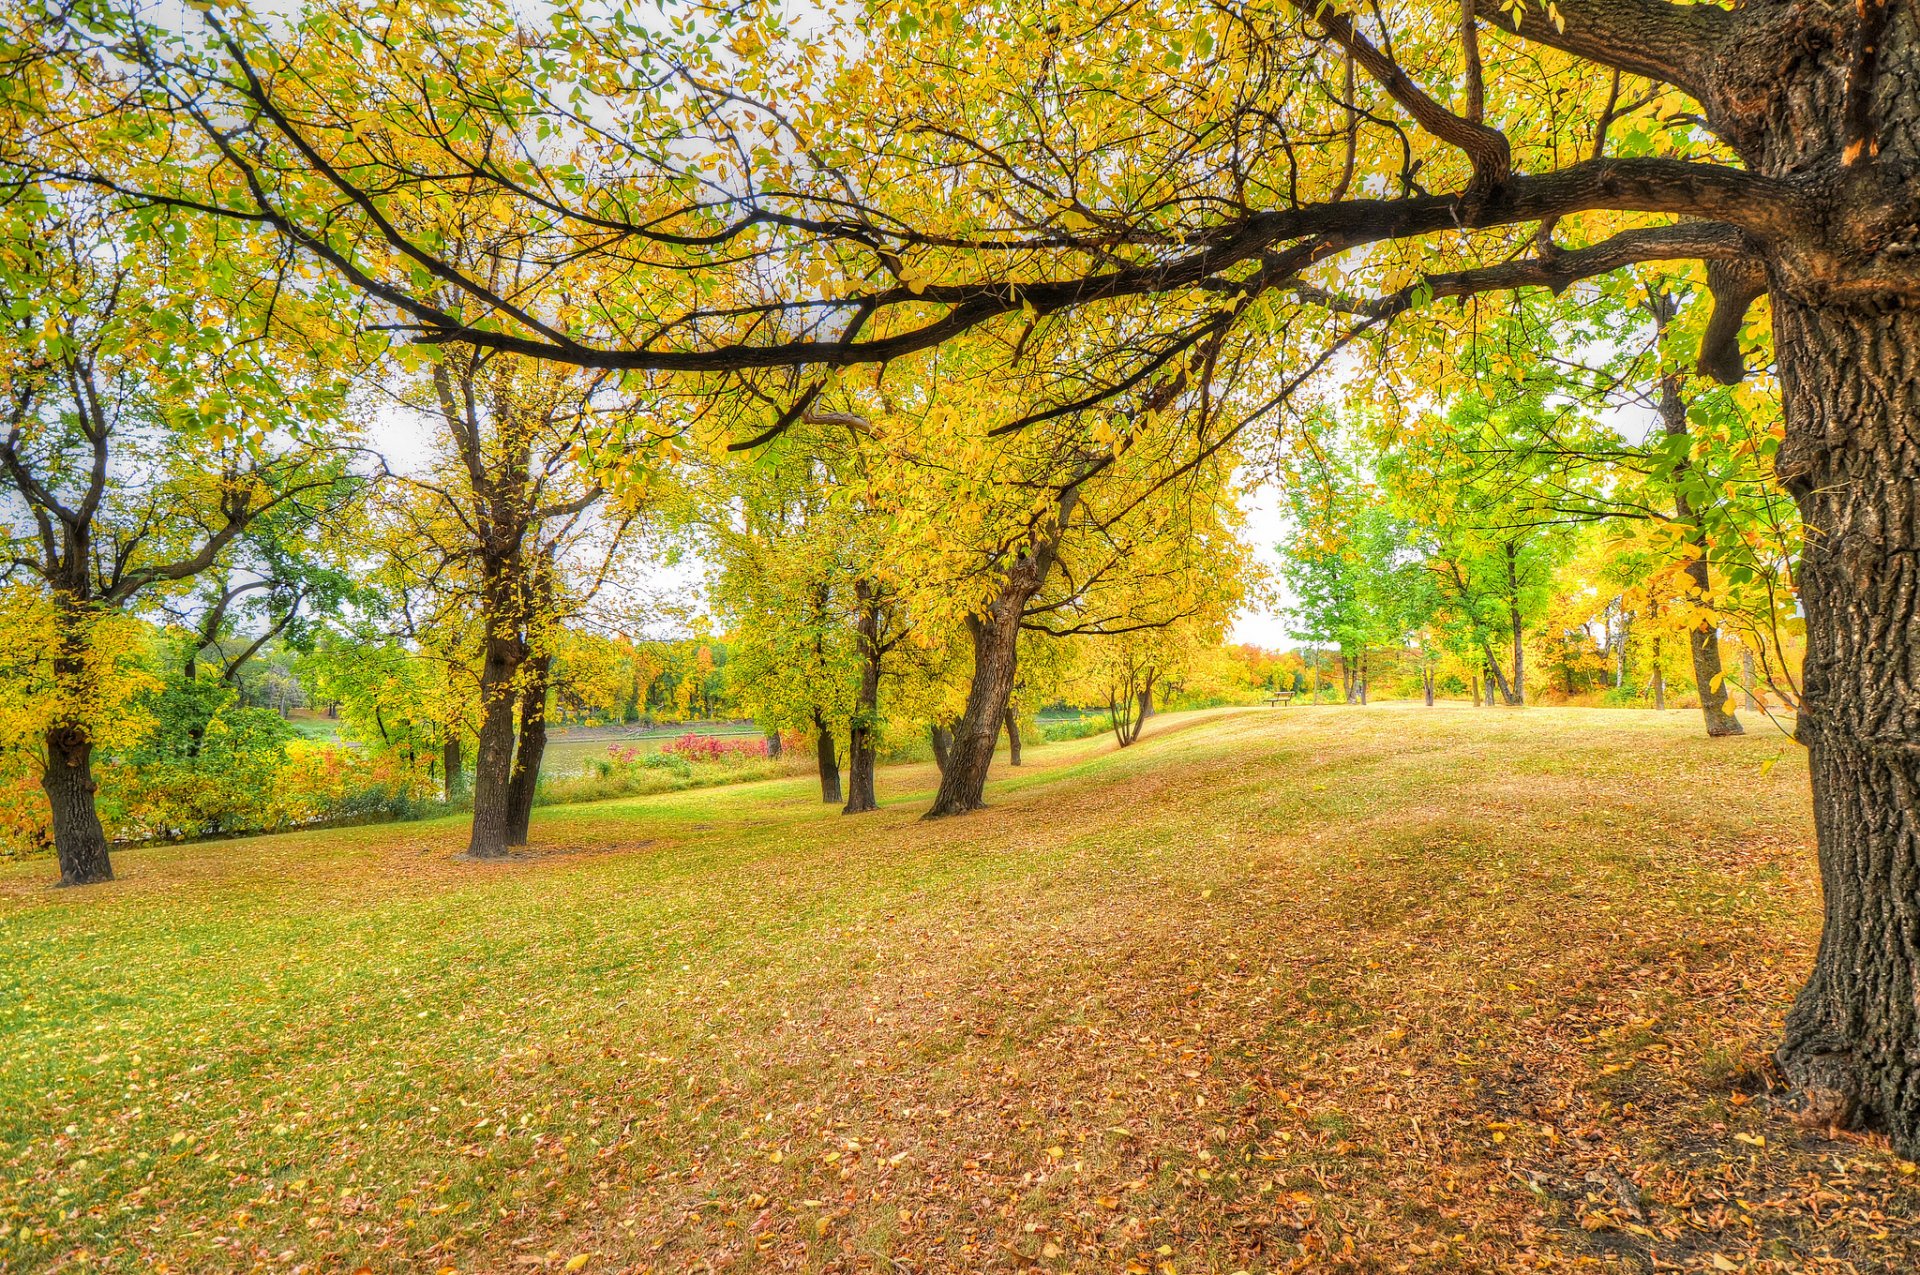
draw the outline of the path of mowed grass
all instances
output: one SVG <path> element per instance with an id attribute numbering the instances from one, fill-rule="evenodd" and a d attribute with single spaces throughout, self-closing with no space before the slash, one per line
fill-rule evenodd
<path id="1" fill-rule="evenodd" d="M 1162 718 L 1126 753 L 1099 738 L 1032 749 L 1024 772 L 999 771 L 987 813 L 925 824 L 930 767 L 886 771 L 882 813 L 846 820 L 789 780 L 541 811 L 528 859 L 495 867 L 458 862 L 459 823 L 389 826 L 124 853 L 112 886 L 51 892 L 45 862 L 0 866 L 0 1269 L 412 1271 L 1170 1271 L 1607 1269 L 1920 1270 L 1920 1203 L 1913 1168 L 1874 1143 L 1798 1129 L 1769 1085 L 1763 1057 L 1818 933 L 1804 762 L 1776 733 L 1710 744 L 1689 714 L 1375 706 L 1261 710 Z"/>

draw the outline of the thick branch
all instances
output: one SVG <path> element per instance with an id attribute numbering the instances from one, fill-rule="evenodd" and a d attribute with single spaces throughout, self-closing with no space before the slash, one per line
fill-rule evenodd
<path id="1" fill-rule="evenodd" d="M 1540 0 L 1524 0 L 1516 9 L 1509 0 L 1473 0 L 1478 16 L 1499 28 L 1599 64 L 1671 84 L 1706 102 L 1709 95 L 1708 75 L 1737 19 L 1730 11 L 1708 4 L 1676 4 L 1661 0 L 1555 0 L 1552 15 Z"/>
<path id="2" fill-rule="evenodd" d="M 1750 243 L 1736 228 L 1710 223 L 1685 223 L 1674 226 L 1625 231 L 1586 248 L 1556 251 L 1546 256 L 1464 271 L 1430 275 L 1390 294 L 1362 300 L 1349 300 L 1305 284 L 1295 289 L 1302 298 L 1338 311 L 1387 320 L 1430 301 L 1533 286 L 1547 287 L 1557 294 L 1575 282 L 1640 262 L 1659 260 L 1737 260 L 1752 249 Z"/>
<path id="3" fill-rule="evenodd" d="M 1482 192 L 1498 186 L 1511 174 L 1511 147 L 1503 134 L 1474 119 L 1454 115 L 1417 85 L 1396 63 L 1360 35 L 1346 16 L 1327 8 L 1315 14 L 1321 28 L 1387 90 L 1388 94 L 1430 134 L 1466 153 L 1474 166 L 1473 189 Z M 1476 44 L 1469 40 L 1470 96 L 1477 96 L 1479 67 Z M 1463 34 L 1471 35 L 1470 21 Z"/>

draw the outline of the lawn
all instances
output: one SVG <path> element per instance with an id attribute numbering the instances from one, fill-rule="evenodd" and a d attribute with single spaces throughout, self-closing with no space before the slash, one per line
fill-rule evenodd
<path id="1" fill-rule="evenodd" d="M 539 811 L 527 858 L 491 867 L 452 860 L 465 841 L 456 820 L 123 852 L 114 885 L 56 893 L 46 863 L 0 865 L 0 1268 L 144 1270 L 1097 1272 L 1920 1269 L 1920 1184 L 1883 1145 L 1797 1126 L 1764 1058 L 1818 933 L 1804 760 L 1775 733 L 1709 743 L 1689 713 L 1379 707 L 1239 710 L 1161 718 L 1125 753 L 1103 737 L 1031 748 L 1023 771 L 998 770 L 987 813 L 922 824 L 931 767 L 886 769 L 881 813 L 846 820 L 794 779 Z"/>

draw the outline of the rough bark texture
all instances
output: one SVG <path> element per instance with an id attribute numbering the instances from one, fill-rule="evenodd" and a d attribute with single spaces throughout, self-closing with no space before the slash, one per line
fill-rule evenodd
<path id="1" fill-rule="evenodd" d="M 1021 755 L 1022 742 L 1019 730 L 1017 715 L 1010 704 L 1006 711 L 1004 724 L 1008 743 L 1010 765 L 1016 767 L 1022 766 Z"/>
<path id="2" fill-rule="evenodd" d="M 51 820 L 62 887 L 91 884 L 113 880 L 107 841 L 96 809 L 96 788 L 91 769 L 92 740 L 83 726 L 56 726 L 46 733 L 47 765 L 41 780 L 51 808 Z"/>
<path id="3" fill-rule="evenodd" d="M 547 739 L 546 708 L 552 659 L 543 654 L 527 661 L 527 674 L 520 697 L 519 732 L 509 790 L 508 845 L 523 846 L 528 843 L 531 815 Z"/>
<path id="4" fill-rule="evenodd" d="M 842 800 L 841 777 L 835 741 L 832 731 L 817 708 L 814 713 L 814 722 L 816 735 L 816 752 L 822 802 L 826 804 L 839 804 Z"/>
<path id="5" fill-rule="evenodd" d="M 1808 639 L 1798 737 L 1808 747 L 1825 899 L 1825 926 L 1812 975 L 1789 1014 L 1777 1060 L 1807 1097 L 1809 1114 L 1830 1123 L 1886 1131 L 1905 1155 L 1920 1148 L 1920 799 L 1920 314 L 1816 308 L 1776 300 L 1775 326 L 1789 430 L 1777 465 L 1803 512 L 1808 532 L 1800 576 Z"/>

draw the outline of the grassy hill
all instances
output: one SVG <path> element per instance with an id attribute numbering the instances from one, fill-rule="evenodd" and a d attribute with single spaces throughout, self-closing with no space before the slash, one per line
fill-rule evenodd
<path id="1" fill-rule="evenodd" d="M 44 864 L 0 865 L 0 1269 L 496 1271 L 1155 1271 L 1920 1268 L 1920 1196 L 1914 1168 L 1876 1144 L 1797 1127 L 1770 1090 L 1765 1055 L 1817 937 L 1818 896 L 1803 760 L 1778 734 L 1709 743 L 1690 714 L 1379 706 L 1163 716 L 1125 753 L 1104 737 L 1032 748 L 1022 771 L 999 770 L 984 814 L 926 824 L 931 767 L 884 770 L 881 813 L 847 820 L 794 779 L 540 811 L 530 854 L 504 866 L 457 862 L 458 822 L 394 825 L 122 852 L 112 886 L 51 892 Z"/>

